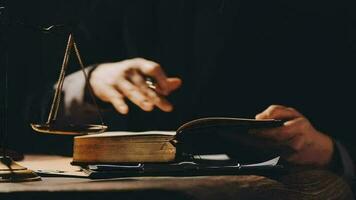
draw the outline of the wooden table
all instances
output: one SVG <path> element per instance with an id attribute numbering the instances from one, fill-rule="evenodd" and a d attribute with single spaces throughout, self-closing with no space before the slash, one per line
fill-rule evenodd
<path id="1" fill-rule="evenodd" d="M 120 178 L 100 180 L 92 180 L 85 178 L 51 177 L 43 177 L 42 181 L 15 183 L 0 183 L 0 199 L 10 199 L 14 200 L 29 199 L 83 199 L 87 200 L 96 199 L 106 200 L 115 199 L 216 199 L 352 199 L 352 195 L 350 190 L 346 184 L 338 177 L 326 171 L 318 170 L 305 170 L 284 176 L 277 180 L 261 176 L 250 175 L 222 176 L 173 177 L 140 177 Z M 78 168 L 70 165 L 71 158 L 56 156 L 31 155 L 26 157 L 20 164 L 34 170 L 42 169 L 51 170 L 63 170 L 79 174 Z"/>

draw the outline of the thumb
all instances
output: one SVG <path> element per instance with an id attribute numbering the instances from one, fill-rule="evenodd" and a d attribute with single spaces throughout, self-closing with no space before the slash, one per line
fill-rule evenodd
<path id="1" fill-rule="evenodd" d="M 267 108 L 267 109 L 260 113 L 256 115 L 255 119 L 275 119 L 288 120 L 296 118 L 301 116 L 303 115 L 294 109 L 294 108 L 282 106 L 280 105 L 272 105 Z"/>

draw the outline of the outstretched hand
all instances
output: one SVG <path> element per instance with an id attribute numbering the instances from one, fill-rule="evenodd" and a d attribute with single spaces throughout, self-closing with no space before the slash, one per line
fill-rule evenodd
<path id="1" fill-rule="evenodd" d="M 128 106 L 125 101 L 126 98 L 131 101 L 145 111 L 152 111 L 155 106 L 163 111 L 168 112 L 172 111 L 173 105 L 164 98 L 180 87 L 182 82 L 178 77 L 167 77 L 165 73 L 159 64 L 142 58 L 134 58 L 136 59 L 131 59 L 113 63 L 107 63 L 99 65 L 92 73 L 89 81 L 95 95 L 100 99 L 105 102 L 111 103 L 118 112 L 122 114 L 127 114 L 129 110 Z M 151 90 L 146 83 L 146 77 L 153 78 L 156 82 L 157 86 L 155 90 Z"/>

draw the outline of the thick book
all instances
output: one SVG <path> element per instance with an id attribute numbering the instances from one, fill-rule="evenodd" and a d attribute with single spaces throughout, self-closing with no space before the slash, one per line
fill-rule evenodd
<path id="1" fill-rule="evenodd" d="M 224 153 L 235 155 L 234 153 L 246 154 L 246 149 L 264 146 L 264 141 L 260 141 L 248 132 L 253 129 L 260 129 L 277 127 L 283 125 L 283 122 L 279 120 L 260 120 L 236 118 L 211 117 L 209 118 L 203 118 L 191 121 L 182 125 L 175 131 L 158 131 L 136 132 L 128 132 L 120 131 L 74 137 L 73 160 L 72 164 L 84 166 L 91 164 L 106 164 L 129 163 L 161 163 L 176 162 L 180 160 L 186 160 L 188 156 Z M 269 158 L 279 156 L 271 154 Z M 263 156 L 262 160 L 267 160 L 267 157 Z M 234 140 L 230 140 L 229 136 L 234 137 Z"/>

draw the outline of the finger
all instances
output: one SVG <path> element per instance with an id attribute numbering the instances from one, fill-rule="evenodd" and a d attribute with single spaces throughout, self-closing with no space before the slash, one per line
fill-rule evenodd
<path id="1" fill-rule="evenodd" d="M 129 81 L 125 79 L 119 79 L 116 85 L 119 90 L 131 101 L 145 111 L 150 111 L 153 109 L 153 105 L 141 91 L 134 85 Z"/>
<path id="2" fill-rule="evenodd" d="M 165 73 L 159 64 L 151 61 L 145 60 L 139 60 L 140 63 L 137 63 L 137 65 L 144 75 L 150 76 L 150 77 L 154 78 L 163 94 L 166 95 L 169 93 L 169 88 L 167 80 L 167 77 Z"/>
<path id="3" fill-rule="evenodd" d="M 301 135 L 296 135 L 296 136 L 290 139 L 287 144 L 290 148 L 291 149 L 295 152 L 298 152 L 302 150 L 305 144 L 305 138 Z"/>
<path id="4" fill-rule="evenodd" d="M 143 92 L 150 102 L 151 102 L 163 111 L 168 112 L 172 111 L 173 110 L 173 106 L 164 98 L 160 95 L 159 95 L 153 90 L 148 87 L 144 79 L 140 73 L 136 71 L 136 72 L 132 74 L 131 79 L 132 82 Z"/>
<path id="5" fill-rule="evenodd" d="M 295 118 L 302 116 L 299 112 L 292 108 L 279 105 L 272 105 L 267 108 L 267 109 L 260 113 L 256 115 L 256 119 L 276 119 L 287 120 Z"/>
<path id="6" fill-rule="evenodd" d="M 315 158 L 311 159 L 307 156 L 307 157 L 304 155 L 297 152 L 291 153 L 289 154 L 291 155 L 286 155 L 285 158 L 288 162 L 300 165 L 312 165 L 310 164 L 315 163 Z"/>
<path id="7" fill-rule="evenodd" d="M 169 92 L 170 93 L 176 90 L 181 87 L 182 83 L 182 80 L 180 78 L 174 77 L 173 78 L 169 78 L 167 79 Z"/>
<path id="8" fill-rule="evenodd" d="M 299 154 L 295 153 L 291 155 L 286 157 L 285 160 L 286 160 L 291 163 L 300 164 L 306 164 L 306 162 L 302 159 L 301 159 Z"/>
<path id="9" fill-rule="evenodd" d="M 119 113 L 123 114 L 127 114 L 129 109 L 128 108 L 128 107 L 124 100 L 124 96 L 122 95 L 114 88 L 113 87 L 102 84 L 96 84 L 96 95 L 102 100 L 106 102 L 110 102 Z"/>
<path id="10" fill-rule="evenodd" d="M 146 93 L 146 94 L 151 100 L 154 104 L 156 106 L 160 109 L 165 112 L 171 112 L 173 109 L 173 107 L 171 103 L 167 101 L 164 97 L 156 93 L 156 92 L 149 88 L 147 88 Z"/>
<path id="11" fill-rule="evenodd" d="M 291 120 L 293 121 L 289 121 L 285 122 L 283 126 L 275 128 L 261 129 L 256 129 L 249 132 L 259 137 L 271 139 L 278 142 L 285 142 L 300 134 L 299 125 L 299 124 L 298 120 Z"/>
<path id="12" fill-rule="evenodd" d="M 293 137 L 293 133 L 290 131 L 289 127 L 285 127 L 283 126 L 282 127 L 267 129 L 265 129 L 250 131 L 252 134 L 262 138 L 266 138 L 271 139 L 278 142 L 283 142 L 288 140 L 292 138 Z"/>
<path id="13" fill-rule="evenodd" d="M 116 110 L 122 114 L 127 114 L 129 110 L 129 109 L 124 100 L 124 98 L 115 98 L 117 99 L 113 99 L 110 101 L 112 105 L 113 105 Z"/>
<path id="14" fill-rule="evenodd" d="M 167 78 L 168 88 L 168 93 L 166 93 L 159 87 L 154 88 L 155 91 L 160 95 L 167 96 L 171 93 L 179 88 L 180 88 L 181 84 L 182 84 L 182 80 L 178 78 L 174 77 L 172 78 Z"/>

